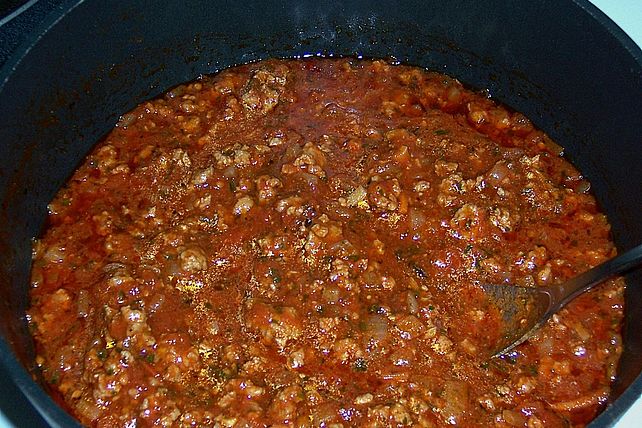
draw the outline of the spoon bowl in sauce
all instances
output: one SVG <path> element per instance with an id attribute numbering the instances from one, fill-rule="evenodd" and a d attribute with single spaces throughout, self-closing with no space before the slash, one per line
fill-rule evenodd
<path id="1" fill-rule="evenodd" d="M 623 273 L 642 264 L 642 245 L 639 245 L 561 284 L 545 287 L 528 287 L 505 284 L 487 284 L 482 286 L 484 292 L 490 301 L 499 311 L 502 317 L 502 338 L 492 352 L 492 357 L 497 357 L 509 351 L 526 340 L 536 332 L 548 319 L 576 297 L 612 277 Z"/>

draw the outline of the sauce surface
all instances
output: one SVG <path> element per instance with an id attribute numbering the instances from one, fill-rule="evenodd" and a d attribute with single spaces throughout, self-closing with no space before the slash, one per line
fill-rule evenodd
<path id="1" fill-rule="evenodd" d="M 561 156 L 561 149 L 527 119 L 442 74 L 383 62 L 342 59 L 268 60 L 235 68 L 180 86 L 124 115 L 110 134 L 95 148 L 49 206 L 49 224 L 41 239 L 34 242 L 30 319 L 43 375 L 71 413 L 86 425 L 105 427 L 178 426 L 262 427 L 269 426 L 324 427 L 452 426 L 543 427 L 582 426 L 595 417 L 607 399 L 620 353 L 623 283 L 619 278 L 578 298 L 551 319 L 539 333 L 502 359 L 487 359 L 484 354 L 499 338 L 499 315 L 483 303 L 480 284 L 505 282 L 536 287 L 561 282 L 615 255 L 606 217 L 600 213 L 582 175 Z"/>

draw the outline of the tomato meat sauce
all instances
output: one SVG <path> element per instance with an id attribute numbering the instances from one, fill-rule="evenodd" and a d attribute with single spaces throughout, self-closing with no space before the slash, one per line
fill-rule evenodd
<path id="1" fill-rule="evenodd" d="M 559 283 L 615 255 L 606 217 L 599 212 L 586 180 L 562 155 L 562 149 L 527 119 L 444 75 L 381 61 L 319 59 L 269 60 L 233 68 L 177 87 L 127 113 L 91 153 L 49 205 L 48 225 L 42 237 L 34 242 L 29 321 L 38 348 L 37 362 L 53 393 L 82 424 L 103 427 L 174 426 L 259 427 L 429 427 L 450 426 L 543 427 L 584 426 L 606 403 L 619 356 L 624 284 L 620 278 L 576 299 L 551 319 L 535 336 L 502 358 L 488 359 L 487 352 L 499 339 L 499 314 L 484 303 L 481 283 L 510 283 L 535 287 Z"/>

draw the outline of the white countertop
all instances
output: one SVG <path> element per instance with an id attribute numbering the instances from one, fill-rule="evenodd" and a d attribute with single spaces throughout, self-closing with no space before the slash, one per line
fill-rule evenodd
<path id="1" fill-rule="evenodd" d="M 624 30 L 638 45 L 642 47 L 642 0 L 589 0 L 600 9 Z M 615 426 L 615 428 L 637 428 L 642 426 L 642 398 L 641 396 Z M 17 428 L 7 420 L 0 410 L 0 428 Z M 25 425 L 27 427 L 28 421 Z"/>

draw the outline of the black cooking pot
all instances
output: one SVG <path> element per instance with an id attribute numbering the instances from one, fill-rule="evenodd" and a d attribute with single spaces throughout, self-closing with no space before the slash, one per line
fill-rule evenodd
<path id="1" fill-rule="evenodd" d="M 19 46 L 0 71 L 0 245 L 3 255 L 0 261 L 0 362 L 4 371 L 50 425 L 67 426 L 74 423 L 33 380 L 33 347 L 24 319 L 30 268 L 31 238 L 39 234 L 46 215 L 46 206 L 93 144 L 113 126 L 121 113 L 179 83 L 226 67 L 270 57 L 340 55 L 389 58 L 450 74 L 474 88 L 487 89 L 494 98 L 522 112 L 567 149 L 567 155 L 593 183 L 593 191 L 613 224 L 613 238 L 622 251 L 642 242 L 642 51 L 588 1 L 407 1 L 237 1 L 168 1 L 44 0 L 33 11 L 52 10 L 33 31 L 21 39 L 6 41 Z M 609 406 L 592 425 L 609 427 L 631 404 L 642 391 L 642 335 L 635 331 L 642 323 L 642 277 L 631 275 L 628 280 L 624 351 Z M 24 415 L 33 424 L 37 417 Z"/>

